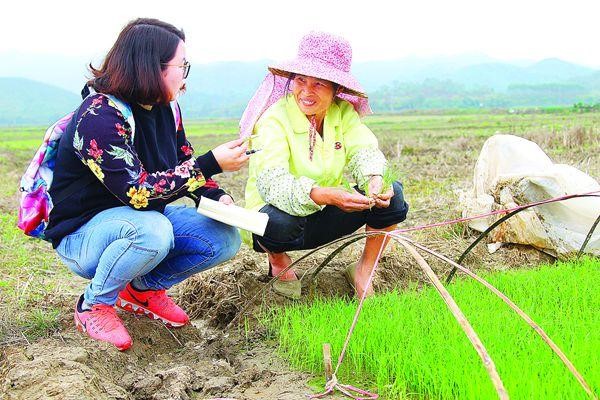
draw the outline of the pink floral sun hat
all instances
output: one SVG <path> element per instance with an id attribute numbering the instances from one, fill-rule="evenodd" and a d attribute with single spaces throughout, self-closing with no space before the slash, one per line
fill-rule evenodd
<path id="1" fill-rule="evenodd" d="M 336 96 L 351 103 L 360 116 L 372 113 L 364 89 L 350 72 L 352 57 L 352 51 L 349 42 L 341 37 L 321 32 L 311 32 L 303 37 L 300 43 L 297 56 L 295 59 L 268 67 L 269 72 L 249 102 L 240 120 L 240 137 L 246 137 L 252 134 L 253 127 L 265 110 L 286 94 L 286 87 L 288 80 L 292 74 L 300 74 L 330 81 L 343 87 L 343 91 Z"/>

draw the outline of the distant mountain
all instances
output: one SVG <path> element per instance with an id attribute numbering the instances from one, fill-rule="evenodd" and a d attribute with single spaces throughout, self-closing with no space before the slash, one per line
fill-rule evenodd
<path id="1" fill-rule="evenodd" d="M 447 76 L 441 77 L 472 87 L 481 86 L 488 87 L 499 90 L 504 90 L 509 85 L 513 83 L 521 83 L 536 80 L 532 83 L 538 83 L 538 80 L 528 74 L 526 68 L 503 63 L 488 63 L 464 67 Z"/>
<path id="2" fill-rule="evenodd" d="M 190 89 L 191 93 L 203 92 L 216 94 L 221 93 L 244 94 L 253 93 L 262 81 L 267 71 L 268 59 L 254 62 L 222 62 L 206 64 L 193 64 L 191 71 L 187 80 L 187 84 Z"/>
<path id="3" fill-rule="evenodd" d="M 576 103 L 595 104 L 600 104 L 600 88 L 591 88 L 575 83 L 517 84 L 511 85 L 504 91 L 496 91 L 487 87 L 480 87 L 470 88 L 454 81 L 429 79 L 419 83 L 395 83 L 371 93 L 371 107 L 378 112 L 397 112 L 407 110 L 443 109 L 462 108 L 492 108 L 569 106 Z"/>
<path id="4" fill-rule="evenodd" d="M 0 78 L 0 125 L 20 125 L 33 124 L 48 125 L 74 109 L 78 105 L 80 98 L 78 95 L 55 86 L 22 78 Z"/>
<path id="5" fill-rule="evenodd" d="M 426 58 L 412 57 L 396 60 L 361 62 L 353 64 L 353 72 L 357 77 L 365 89 L 369 92 L 376 90 L 395 81 L 402 82 L 421 82 L 426 79 L 445 79 L 457 71 L 468 66 L 494 62 L 495 60 L 487 56 L 478 54 L 466 54 L 464 55 Z"/>
<path id="6" fill-rule="evenodd" d="M 537 84 L 557 82 L 565 82 L 583 77 L 594 72 L 595 70 L 556 59 L 547 59 L 527 66 L 517 66 L 505 63 L 497 63 L 499 62 L 472 65 L 462 68 L 450 74 L 436 77 L 440 79 L 449 79 L 470 87 L 481 86 L 489 87 L 498 90 L 506 90 L 510 85 L 519 84 Z"/>
<path id="7" fill-rule="evenodd" d="M 540 80 L 547 82 L 552 82 L 565 81 L 571 79 L 583 77 L 596 72 L 594 69 L 585 67 L 571 63 L 566 62 L 556 58 L 550 58 L 538 62 L 526 68 L 529 72 Z"/>
<path id="8" fill-rule="evenodd" d="M 247 103 L 266 75 L 268 60 L 253 62 L 221 62 L 217 63 L 193 65 L 186 83 L 188 90 L 180 100 L 183 113 L 186 118 L 201 118 L 209 116 L 220 117 L 240 117 Z"/>
<path id="9" fill-rule="evenodd" d="M 480 54 L 424 58 L 414 57 L 388 61 L 356 62 L 352 70 L 370 95 L 373 108 L 376 112 L 393 112 L 408 109 L 429 108 L 547 106 L 600 101 L 600 71 L 554 58 L 534 62 L 528 61 L 502 62 Z M 20 76 L 21 78 L 3 78 L 0 89 L 0 124 L 45 124 L 75 107 L 79 100 L 78 94 L 88 75 L 86 68 L 89 59 L 52 56 L 36 56 L 13 53 L 10 57 L 0 53 L 0 76 Z M 221 117 L 239 118 L 248 101 L 265 76 L 269 59 L 252 62 L 224 62 L 205 64 L 193 64 L 187 84 L 189 91 L 180 99 L 185 119 Z M 98 65 L 100 60 L 95 60 L 94 65 Z"/>
<path id="10" fill-rule="evenodd" d="M 503 107 L 570 105 L 576 102 L 600 102 L 600 71 L 555 59 L 547 59 L 539 62 L 511 64 L 499 62 L 484 56 L 472 55 L 461 57 L 442 57 L 427 59 L 406 59 L 398 61 L 385 61 L 358 63 L 353 67 L 353 72 L 368 92 L 375 112 L 395 112 L 408 109 Z M 201 66 L 189 78 L 188 86 L 191 90 L 180 99 L 185 115 L 189 118 L 201 118 L 206 116 L 239 117 L 243 111 L 246 104 L 264 76 L 268 61 L 252 63 L 225 63 Z"/>
<path id="11" fill-rule="evenodd" d="M 564 82 L 597 72 L 597 70 L 553 58 L 542 60 L 537 62 L 524 60 L 500 61 L 482 54 L 464 54 L 449 56 L 427 57 L 408 57 L 397 60 L 354 62 L 353 71 L 367 91 L 371 92 L 396 81 L 418 83 L 428 79 L 452 80 L 470 87 L 484 86 L 503 91 L 511 84 L 531 84 L 555 82 Z M 12 51 L 0 53 L 0 77 L 21 77 L 54 85 L 78 94 L 89 73 L 86 66 L 91 62 L 95 65 L 100 65 L 101 59 L 91 56 L 38 55 L 24 54 Z M 247 94 L 257 87 L 265 73 L 270 60 L 262 60 L 251 62 L 222 62 L 203 64 L 194 62 L 188 79 L 190 90 L 211 94 L 220 93 Z"/>
<path id="12" fill-rule="evenodd" d="M 93 57 L 89 56 L 68 56 L 57 54 L 26 54 L 14 51 L 0 53 L 0 77 L 20 77 L 35 81 L 53 85 L 74 93 L 78 93 L 89 75 L 87 65 L 93 60 L 97 64 Z"/>
<path id="13" fill-rule="evenodd" d="M 595 91 L 600 91 L 600 70 L 589 75 L 573 79 L 568 82 L 570 82 L 579 84 L 585 86 L 590 89 L 597 90 Z"/>

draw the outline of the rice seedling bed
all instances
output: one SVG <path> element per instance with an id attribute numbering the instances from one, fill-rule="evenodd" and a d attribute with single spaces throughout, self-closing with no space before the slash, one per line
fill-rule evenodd
<path id="1" fill-rule="evenodd" d="M 420 290 L 412 288 L 401 292 L 395 291 L 367 299 L 338 376 L 340 381 L 374 389 L 385 399 L 419 398 L 434 399 L 493 399 L 497 396 L 479 357 L 433 287 Z M 574 363 L 596 394 L 600 394 L 600 259 L 585 259 L 579 262 L 545 265 L 532 270 L 514 270 L 485 276 L 489 281 L 513 300 L 541 326 Z M 502 302 L 474 281 L 461 280 L 449 286 L 449 290 L 486 346 L 512 399 L 587 399 L 587 395 L 559 359 L 533 330 Z M 331 343 L 334 367 L 357 305 L 355 300 L 333 299 L 317 300 L 308 304 L 299 304 L 271 311 L 264 321 L 279 340 L 281 353 L 296 367 L 322 376 L 323 370 L 322 343 Z"/>

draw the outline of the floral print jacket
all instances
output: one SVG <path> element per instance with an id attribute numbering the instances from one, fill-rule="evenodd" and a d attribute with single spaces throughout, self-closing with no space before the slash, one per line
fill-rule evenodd
<path id="1" fill-rule="evenodd" d="M 153 204 L 167 203 L 173 200 L 208 184 L 208 188 L 217 188 L 216 182 L 205 179 L 197 160 L 193 157 L 194 149 L 184 136 L 182 123 L 177 128 L 177 158 L 180 163 L 171 169 L 149 173 L 141 162 L 135 149 L 132 134 L 132 128 L 114 103 L 104 95 L 94 95 L 84 103 L 85 109 L 80 115 L 73 138 L 73 147 L 78 157 L 94 174 L 106 188 L 124 204 L 129 205 L 137 209 L 143 209 Z M 97 129 L 106 126 L 112 127 L 109 131 Z"/>

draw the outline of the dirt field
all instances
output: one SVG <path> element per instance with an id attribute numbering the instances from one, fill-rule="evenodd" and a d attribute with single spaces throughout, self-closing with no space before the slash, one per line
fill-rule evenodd
<path id="1" fill-rule="evenodd" d="M 194 320 L 194 325 L 180 329 L 169 329 L 147 318 L 121 314 L 134 340 L 134 346 L 124 354 L 107 345 L 91 340 L 74 330 L 72 307 L 85 282 L 69 273 L 46 243 L 26 239 L 14 228 L 18 180 L 41 137 L 42 129 L 0 130 L 0 194 L 0 352 L 0 392 L 5 399 L 199 399 L 222 398 L 245 399 L 299 399 L 320 389 L 309 384 L 315 377 L 291 369 L 277 354 L 277 344 L 255 319 L 267 307 L 285 305 L 285 300 L 266 290 L 266 258 L 244 247 L 233 260 L 208 272 L 195 277 L 172 289 L 172 293 Z M 496 114 L 473 115 L 375 116 L 366 121 L 376 133 L 387 156 L 401 171 L 407 199 L 411 207 L 405 227 L 460 217 L 459 193 L 470 188 L 475 161 L 485 139 L 496 132 L 511 133 L 536 140 L 555 162 L 569 163 L 598 179 L 600 175 L 600 114 Z M 300 264 L 298 271 L 307 273 L 303 288 L 303 301 L 310 301 L 312 296 L 351 296 L 352 292 L 342 275 L 343 267 L 359 258 L 362 244 L 358 243 L 346 249 L 325 268 L 312 283 L 307 282 L 311 272 L 326 256 L 327 251 L 321 251 Z M 483 245 L 475 248 L 464 265 L 479 271 L 533 266 L 552 259 L 533 249 L 521 246 L 506 246 L 491 255 Z M 383 258 L 375 283 L 375 291 L 381 291 L 425 280 L 415 264 L 398 248 L 392 246 Z M 476 236 L 463 225 L 416 232 L 411 237 L 455 259 Z M 225 134 L 213 135 L 206 133 L 221 130 L 235 132 L 235 121 L 189 124 L 188 131 L 197 150 L 202 151 L 234 136 Z M 230 191 L 239 204 L 243 204 L 243 188 L 247 171 L 220 176 L 219 183 Z M 439 275 L 446 275 L 447 267 L 432 261 L 432 265 Z M 246 313 L 239 318 L 240 323 L 227 326 L 247 306 Z M 258 294 L 256 302 L 247 305 Z"/>

